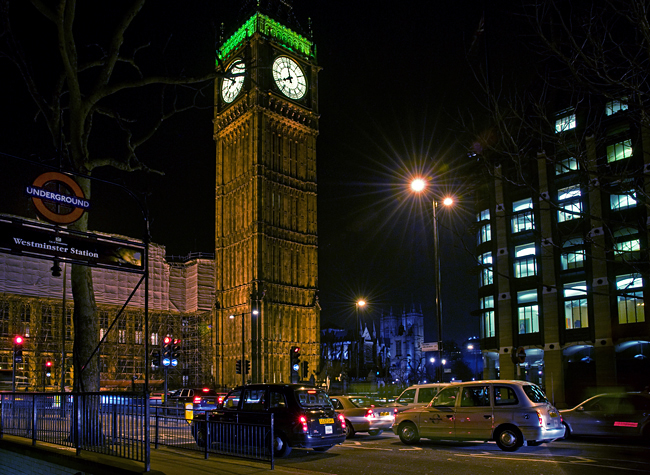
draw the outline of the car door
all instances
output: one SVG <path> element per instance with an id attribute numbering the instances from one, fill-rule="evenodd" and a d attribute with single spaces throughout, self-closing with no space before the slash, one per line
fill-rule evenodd
<path id="1" fill-rule="evenodd" d="M 572 413 L 571 418 L 571 425 L 573 434 L 580 435 L 609 435 L 609 426 L 613 426 L 614 420 L 614 412 L 617 405 L 616 398 L 608 396 L 596 396 L 586 402 Z"/>
<path id="2" fill-rule="evenodd" d="M 461 387 L 460 395 L 460 399 L 457 405 L 454 419 L 455 437 L 459 439 L 480 440 L 488 440 L 492 437 L 493 415 L 490 394 L 490 385 L 482 384 Z"/>
<path id="3" fill-rule="evenodd" d="M 453 438 L 455 434 L 454 424 L 455 410 L 456 403 L 458 399 L 459 387 L 448 387 L 439 392 L 434 398 L 428 406 L 420 408 L 421 411 L 419 429 L 421 436 L 427 438 Z"/>

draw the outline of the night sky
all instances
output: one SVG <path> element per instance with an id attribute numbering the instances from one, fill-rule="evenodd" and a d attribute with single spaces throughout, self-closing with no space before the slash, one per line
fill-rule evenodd
<path id="1" fill-rule="evenodd" d="M 431 178 L 439 194 L 453 193 L 457 201 L 453 210 L 439 210 L 440 222 L 444 337 L 460 341 L 478 334 L 478 317 L 469 315 L 477 306 L 477 275 L 471 254 L 476 236 L 466 230 L 474 219 L 468 177 L 472 164 L 466 155 L 467 143 L 459 118 L 475 105 L 477 90 L 471 66 L 483 58 L 466 56 L 483 15 L 483 1 L 421 2 L 294 0 L 296 18 L 306 31 L 310 21 L 317 50 L 321 122 L 317 150 L 318 162 L 319 290 L 323 322 L 351 328 L 355 318 L 355 301 L 362 296 L 368 301 L 371 314 L 422 304 L 427 322 L 426 341 L 435 341 L 431 195 L 421 198 L 408 192 L 409 179 L 420 174 Z M 139 152 L 141 160 L 166 175 L 134 173 L 129 176 L 110 170 L 97 171 L 96 175 L 122 183 L 147 196 L 153 242 L 166 245 L 168 255 L 185 255 L 191 252 L 214 252 L 214 144 L 212 140 L 212 88 L 208 88 L 199 109 L 184 113 L 163 124 L 159 134 Z M 192 1 L 188 2 L 148 1 L 139 23 L 139 36 L 152 38 L 152 48 L 165 44 L 164 67 L 205 72 L 213 63 L 221 22 L 228 37 L 238 26 L 240 2 Z M 10 64 L 1 63 L 6 86 L 0 96 L 1 116 L 0 153 L 56 162 L 56 155 L 40 119 L 33 120 L 36 111 Z M 122 219 L 91 219 L 90 228 L 134 234 L 132 229 L 121 229 Z M 47 42 L 47 27 L 25 22 L 32 46 Z M 52 58 L 39 58 L 42 74 Z M 91 34 L 97 25 L 91 25 L 83 34 Z M 135 105 L 149 97 L 134 98 Z"/>

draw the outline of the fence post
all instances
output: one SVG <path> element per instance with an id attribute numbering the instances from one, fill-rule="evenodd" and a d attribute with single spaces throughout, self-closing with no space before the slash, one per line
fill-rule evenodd
<path id="1" fill-rule="evenodd" d="M 159 413 L 157 405 L 154 409 L 155 411 L 155 438 L 154 445 L 155 449 L 158 449 L 159 441 Z"/>
<path id="2" fill-rule="evenodd" d="M 32 432 L 32 446 L 36 446 L 36 440 L 37 436 L 36 432 L 37 420 L 36 399 L 36 394 L 32 394 L 32 420 L 31 424 Z"/>
<path id="3" fill-rule="evenodd" d="M 206 460 L 209 458 L 209 448 L 211 440 L 211 435 L 209 419 L 208 415 L 206 414 L 205 422 L 206 426 L 205 435 L 206 436 L 205 443 L 205 452 L 204 456 Z"/>
<path id="4" fill-rule="evenodd" d="M 112 406 L 112 413 L 113 411 L 112 418 L 112 434 L 111 438 L 113 445 L 116 441 L 117 428 L 118 412 L 118 404 L 114 403 Z"/>

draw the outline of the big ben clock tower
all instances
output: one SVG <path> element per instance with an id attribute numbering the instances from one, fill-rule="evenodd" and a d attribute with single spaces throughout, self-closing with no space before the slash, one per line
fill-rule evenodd
<path id="1" fill-rule="evenodd" d="M 320 314 L 317 293 L 317 216 L 316 141 L 318 133 L 318 110 L 317 67 L 314 46 L 292 23 L 291 8 L 287 1 L 258 2 L 243 24 L 219 49 L 218 71 L 227 74 L 215 82 L 214 139 L 216 143 L 216 228 L 215 232 L 216 296 L 213 331 L 217 384 L 229 387 L 248 381 L 257 382 L 279 382 L 306 381 L 319 366 Z M 290 350 L 299 348 L 301 362 L 297 371 L 291 367 Z M 236 373 L 238 359 L 244 376 Z"/>

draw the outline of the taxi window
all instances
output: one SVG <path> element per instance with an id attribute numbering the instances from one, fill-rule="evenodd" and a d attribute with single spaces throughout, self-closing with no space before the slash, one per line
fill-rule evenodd
<path id="1" fill-rule="evenodd" d="M 516 405 L 519 403 L 518 398 L 513 388 L 506 386 L 495 386 L 494 388 L 495 406 Z"/>
<path id="2" fill-rule="evenodd" d="M 489 386 L 469 386 L 462 389 L 461 403 L 461 407 L 481 407 L 490 406 Z"/>
<path id="3" fill-rule="evenodd" d="M 449 387 L 451 388 L 446 388 L 439 392 L 437 396 L 432 400 L 431 405 L 437 407 L 454 407 L 456 403 L 458 396 L 459 388 L 453 387 Z"/>
<path id="4" fill-rule="evenodd" d="M 335 409 L 339 410 L 343 409 L 342 403 L 337 399 L 335 398 L 330 398 L 331 401 Z"/>
<path id="5" fill-rule="evenodd" d="M 283 408 L 287 406 L 286 401 L 285 395 L 280 392 L 272 390 L 269 396 L 269 407 L 272 409 L 279 408 Z"/>
<path id="6" fill-rule="evenodd" d="M 226 410 L 237 410 L 241 394 L 241 390 L 237 390 L 230 393 L 226 398 L 223 403 L 223 408 Z"/>
<path id="7" fill-rule="evenodd" d="M 534 384 L 524 385 L 523 389 L 526 395 L 527 395 L 531 402 L 536 403 L 549 403 L 542 389 L 538 386 Z"/>
<path id="8" fill-rule="evenodd" d="M 397 399 L 396 402 L 404 404 L 411 403 L 413 403 L 415 399 L 415 395 L 416 389 L 414 388 L 412 389 L 408 389 L 403 392 Z"/>
<path id="9" fill-rule="evenodd" d="M 437 388 L 421 388 L 419 389 L 418 398 L 418 402 L 421 403 L 429 403 L 437 393 Z"/>
<path id="10" fill-rule="evenodd" d="M 265 389 L 255 389 L 251 390 L 249 389 L 244 392 L 242 411 L 264 411 L 264 401 Z"/>
<path id="11" fill-rule="evenodd" d="M 302 407 L 321 407 L 323 406 L 332 407 L 332 405 L 327 394 L 319 390 L 296 390 L 295 392 L 297 400 Z"/>

